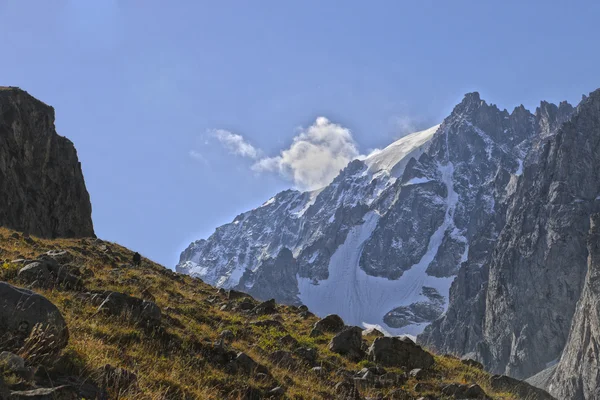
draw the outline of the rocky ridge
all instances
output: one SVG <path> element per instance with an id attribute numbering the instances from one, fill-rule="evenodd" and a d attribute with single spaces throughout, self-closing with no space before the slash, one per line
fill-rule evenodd
<path id="1" fill-rule="evenodd" d="M 275 196 L 260 207 L 240 215 L 231 223 L 218 228 L 210 238 L 192 243 L 182 254 L 177 268 L 179 272 L 191 274 L 217 286 L 250 292 L 259 298 L 273 297 L 289 304 L 305 304 L 320 315 L 337 313 L 352 324 L 366 326 L 375 325 L 388 332 L 416 334 L 446 310 L 450 285 L 465 260 L 480 266 L 487 258 L 504 222 L 505 211 L 526 156 L 542 140 L 541 135 L 552 123 L 518 106 L 511 114 L 483 101 L 476 92 L 467 95 L 440 126 L 406 136 L 385 149 L 362 160 L 352 161 L 329 186 L 314 192 L 285 191 Z M 276 274 L 272 272 L 273 261 L 285 247 L 295 258 Z M 554 118 L 567 113 L 568 105 L 555 106 L 545 103 L 546 114 Z M 277 283 L 281 293 L 272 293 Z"/>

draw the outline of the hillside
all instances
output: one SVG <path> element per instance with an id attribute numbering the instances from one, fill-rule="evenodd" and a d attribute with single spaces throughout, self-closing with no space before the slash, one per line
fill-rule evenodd
<path id="1" fill-rule="evenodd" d="M 26 313 L 34 309 L 22 293 L 18 305 L 30 304 L 26 307 L 10 308 L 7 296 L 0 311 L 0 350 L 10 350 L 25 358 L 25 366 L 19 364 L 18 357 L 1 355 L 3 375 L 0 396 L 13 399 L 252 399 L 275 398 L 304 399 L 443 399 L 468 398 L 469 393 L 481 393 L 473 398 L 484 398 L 476 384 L 492 399 L 545 399 L 550 397 L 525 385 L 513 387 L 517 382 L 505 377 L 491 377 L 474 362 L 463 362 L 452 356 L 431 356 L 410 341 L 397 339 L 380 339 L 373 333 L 367 335 L 356 328 L 344 329 L 334 317 L 321 321 L 303 307 L 277 305 L 273 302 L 259 302 L 240 292 L 218 290 L 193 277 L 177 274 L 143 257 L 138 266 L 132 263 L 134 253 L 124 247 L 97 239 L 43 239 L 0 228 L 1 281 L 20 287 L 28 286 L 51 301 L 63 315 L 69 334 L 57 329 L 48 341 L 47 330 L 18 322 L 22 343 L 16 347 L 19 337 L 10 331 L 10 319 L 20 312 Z M 0 281 L 0 290 L 15 290 Z M 32 391 L 40 387 L 56 389 Z M 60 317 L 48 324 L 59 324 Z M 425 368 L 411 372 L 417 365 Z M 312 330 L 317 322 L 320 330 Z"/>

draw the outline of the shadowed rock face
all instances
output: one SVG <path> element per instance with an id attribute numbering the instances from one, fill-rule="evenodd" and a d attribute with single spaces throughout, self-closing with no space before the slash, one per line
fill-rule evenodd
<path id="1" fill-rule="evenodd" d="M 600 398 L 600 376 L 598 372 L 600 368 L 600 214 L 594 214 L 591 218 L 590 234 L 588 240 L 589 255 L 588 260 L 588 270 L 583 291 L 575 313 L 569 338 L 550 384 L 549 388 L 552 394 L 559 399 L 588 400 Z"/>
<path id="2" fill-rule="evenodd" d="M 54 109 L 31 96 L 21 89 L 9 87 L 0 87 L 0 193 L 0 225 L 46 238 L 67 237 L 94 237 L 94 232 L 91 217 L 91 206 L 77 154 L 72 142 L 56 133 L 54 125 Z"/>
<path id="3" fill-rule="evenodd" d="M 420 339 L 438 350 L 463 354 L 473 353 L 490 371 L 506 374 L 519 378 L 526 378 L 543 370 L 559 358 L 567 341 L 577 302 L 580 298 L 587 268 L 587 241 L 589 226 L 589 216 L 600 209 L 600 177 L 597 172 L 600 165 L 600 91 L 596 91 L 582 101 L 573 114 L 569 105 L 562 104 L 558 107 L 543 103 L 535 115 L 540 132 L 524 162 L 523 173 L 515 183 L 506 211 L 506 223 L 497 240 L 490 257 L 480 270 L 470 262 L 463 266 L 451 290 L 449 309 L 445 316 L 431 325 Z"/>

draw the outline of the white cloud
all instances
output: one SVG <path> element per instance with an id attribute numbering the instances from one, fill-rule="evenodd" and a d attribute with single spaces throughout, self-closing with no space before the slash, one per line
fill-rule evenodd
<path id="1" fill-rule="evenodd" d="M 326 117 L 318 117 L 313 125 L 305 129 L 301 129 L 299 134 L 294 138 L 290 148 L 283 150 L 278 156 L 259 159 L 252 167 L 254 171 L 270 171 L 277 172 L 288 179 L 292 180 L 299 189 L 310 190 L 320 188 L 329 184 L 348 163 L 359 156 L 359 151 L 349 129 L 331 122 Z"/>
<path id="2" fill-rule="evenodd" d="M 233 154 L 254 159 L 258 159 L 261 155 L 261 151 L 250 144 L 240 135 L 221 129 L 210 130 L 210 135 L 216 138 L 220 142 L 221 142 L 226 149 Z"/>

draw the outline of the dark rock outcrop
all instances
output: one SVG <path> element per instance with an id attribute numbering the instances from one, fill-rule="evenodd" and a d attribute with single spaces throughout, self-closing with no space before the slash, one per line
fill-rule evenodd
<path id="1" fill-rule="evenodd" d="M 424 350 L 410 339 L 406 337 L 381 337 L 374 340 L 368 351 L 368 356 L 370 360 L 383 366 L 398 367 L 402 367 L 408 369 L 420 368 L 425 369 L 431 367 L 434 363 L 434 359 L 432 355 Z"/>
<path id="2" fill-rule="evenodd" d="M 94 232 L 91 217 L 91 206 L 77 154 L 72 142 L 56 133 L 54 123 L 54 109 L 31 96 L 21 89 L 10 87 L 0 87 L 0 193 L 0 225 L 41 237 L 53 238 L 58 237 L 94 237 Z"/>
<path id="3" fill-rule="evenodd" d="M 21 289 L 4 282 L 0 282 L 0 350 L 17 351 L 27 344 L 27 340 L 33 335 L 37 336 L 32 340 L 36 346 L 35 352 L 41 357 L 50 359 L 57 355 L 67 344 L 69 337 L 68 330 L 64 319 L 59 310 L 45 297 L 25 289 Z"/>
<path id="4" fill-rule="evenodd" d="M 489 385 L 492 389 L 498 392 L 506 392 L 514 394 L 524 399 L 531 400 L 557 400 L 546 392 L 527 383 L 527 382 L 518 380 L 507 376 L 496 375 L 491 377 Z M 560 398 L 564 400 L 568 398 Z"/>
<path id="5" fill-rule="evenodd" d="M 588 260 L 588 270 L 582 295 L 577 305 L 568 340 L 549 386 L 549 390 L 556 398 L 575 400 L 590 400 L 600 398 L 600 260 L 600 214 L 595 214 L 591 216 L 590 227 L 590 234 L 588 240 L 589 255 Z"/>
<path id="6" fill-rule="evenodd" d="M 332 314 L 323 318 L 315 323 L 314 329 L 323 332 L 330 332 L 337 333 L 343 330 L 345 326 L 344 322 L 338 315 Z"/>
<path id="7" fill-rule="evenodd" d="M 364 355 L 362 348 L 362 329 L 358 327 L 347 327 L 347 328 L 335 335 L 331 340 L 328 347 L 330 351 L 340 354 L 349 356 L 350 358 L 359 359 Z"/>

